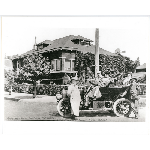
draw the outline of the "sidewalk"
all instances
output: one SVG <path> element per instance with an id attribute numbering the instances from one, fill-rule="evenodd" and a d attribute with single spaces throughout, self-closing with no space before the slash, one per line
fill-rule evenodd
<path id="1" fill-rule="evenodd" d="M 21 93 L 16 93 L 12 92 L 12 93 L 10 96 L 8 92 L 4 92 L 4 99 L 6 100 L 10 100 L 22 102 L 47 102 L 45 103 L 52 102 L 57 102 L 56 97 L 54 96 L 41 95 L 37 95 L 36 98 L 33 98 L 33 94 Z"/>

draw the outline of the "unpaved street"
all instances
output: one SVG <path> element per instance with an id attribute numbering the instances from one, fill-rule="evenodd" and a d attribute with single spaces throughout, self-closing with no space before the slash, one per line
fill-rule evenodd
<path id="1" fill-rule="evenodd" d="M 57 111 L 56 107 L 57 105 L 55 97 L 44 97 L 41 99 L 40 97 L 38 100 L 30 99 L 31 98 L 26 99 L 22 99 L 18 101 L 8 100 L 4 100 L 4 119 L 8 121 L 18 121 L 23 120 L 21 121 L 31 120 L 29 121 L 35 120 L 39 120 L 50 121 L 54 120 L 63 121 L 71 121 L 71 119 L 69 118 L 65 118 L 61 117 Z M 138 122 L 145 121 L 145 116 L 146 108 L 144 104 L 145 104 L 145 99 L 142 98 L 140 102 L 139 115 L 139 119 L 135 119 L 133 118 L 134 116 L 135 115 L 131 114 L 130 118 L 121 117 L 117 117 L 112 113 L 107 112 L 109 111 L 101 111 L 103 110 L 97 111 L 89 111 L 91 110 L 85 111 L 80 111 L 80 117 L 77 117 L 75 121 L 93 121 L 112 122 Z M 46 99 L 45 100 L 45 101 L 42 100 Z"/>

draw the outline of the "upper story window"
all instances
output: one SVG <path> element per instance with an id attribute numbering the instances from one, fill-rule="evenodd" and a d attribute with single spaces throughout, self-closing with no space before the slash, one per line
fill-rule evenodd
<path id="1" fill-rule="evenodd" d="M 51 69 L 55 71 L 60 71 L 61 69 L 61 60 L 59 59 L 55 59 L 51 61 Z"/>
<path id="2" fill-rule="evenodd" d="M 72 60 L 72 71 L 74 71 L 75 65 L 75 60 Z"/>
<path id="3" fill-rule="evenodd" d="M 81 39 L 74 39 L 71 41 L 75 44 L 79 44 L 85 46 L 83 45 L 87 46 L 90 46 L 91 45 L 90 41 L 85 40 Z"/>
<path id="4" fill-rule="evenodd" d="M 66 58 L 65 63 L 65 70 L 68 71 L 74 71 L 75 60 L 69 59 L 71 60 L 67 60 Z"/>
<path id="5" fill-rule="evenodd" d="M 59 70 L 68 71 L 74 71 L 75 60 L 73 59 L 62 59 L 64 60 L 58 59 L 53 59 L 51 62 L 51 69 L 54 71 L 61 71 Z M 62 64 L 62 60 L 64 64 L 63 66 Z M 63 67 L 64 65 L 64 69 Z"/>
<path id="6" fill-rule="evenodd" d="M 65 70 L 67 71 L 71 71 L 71 61 L 66 59 L 65 62 Z"/>
<path id="7" fill-rule="evenodd" d="M 52 60 L 51 63 L 51 69 L 54 70 L 55 70 L 56 67 L 55 60 Z"/>
<path id="8" fill-rule="evenodd" d="M 75 44 L 80 44 L 80 40 L 78 39 L 74 39 L 71 41 Z"/>
<path id="9" fill-rule="evenodd" d="M 61 61 L 62 60 L 58 59 L 56 61 L 56 70 L 59 71 L 61 70 Z"/>

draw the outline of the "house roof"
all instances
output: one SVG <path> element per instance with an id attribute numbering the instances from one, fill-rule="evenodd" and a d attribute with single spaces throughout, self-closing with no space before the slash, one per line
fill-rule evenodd
<path id="1" fill-rule="evenodd" d="M 146 69 L 146 63 L 144 63 L 144 64 L 137 67 L 136 69 Z"/>
<path id="2" fill-rule="evenodd" d="M 75 50 L 80 51 L 84 53 L 90 52 L 94 54 L 95 52 L 95 45 L 87 46 L 78 44 L 74 44 L 72 41 L 72 40 L 77 39 L 79 39 L 90 42 L 94 42 L 92 40 L 85 38 L 79 35 L 78 36 L 70 35 L 62 38 L 56 39 L 52 41 L 48 40 L 46 40 L 36 45 L 44 44 L 43 43 L 49 44 L 48 46 L 40 50 L 36 50 L 34 49 L 30 50 L 20 56 L 23 57 L 27 55 L 32 55 L 34 53 L 44 53 L 48 51 L 53 51 L 66 49 L 67 50 Z M 118 54 L 112 53 L 101 48 L 100 47 L 99 54 L 101 54 L 114 56 L 118 56 L 116 55 Z"/>
<path id="3" fill-rule="evenodd" d="M 41 51 L 42 53 L 42 51 L 45 52 L 45 50 L 50 51 L 54 50 L 53 51 L 57 50 L 68 49 L 74 50 L 81 51 L 84 53 L 90 52 L 94 54 L 95 52 L 95 45 L 88 46 L 78 45 L 80 44 L 75 44 L 70 40 L 77 39 L 81 39 L 86 40 L 92 42 L 92 41 L 88 39 L 78 35 L 79 36 L 75 36 L 72 35 L 68 36 L 54 40 L 51 45 L 48 46 L 42 49 Z M 101 48 L 100 49 L 99 53 L 101 54 L 108 55 L 117 56 L 117 54 L 113 53 L 112 53 Z"/>
<path id="4" fill-rule="evenodd" d="M 83 52 L 84 53 L 90 52 L 94 54 L 95 54 L 95 45 L 90 45 L 92 46 L 83 46 L 78 49 L 78 50 Z M 113 56 L 119 56 L 117 54 L 113 53 L 110 52 L 101 48 L 99 48 L 99 54 L 101 54 Z"/>
<path id="5" fill-rule="evenodd" d="M 65 49 L 70 48 L 68 49 L 72 48 L 70 49 L 76 49 L 80 47 L 80 45 L 76 44 L 73 43 L 72 40 L 77 39 L 81 39 L 86 41 L 93 42 L 92 40 L 85 38 L 79 35 L 78 36 L 70 35 L 65 37 L 57 39 L 56 38 L 53 42 L 52 40 L 52 44 L 48 46 L 41 50 L 52 50 L 61 49 Z"/>

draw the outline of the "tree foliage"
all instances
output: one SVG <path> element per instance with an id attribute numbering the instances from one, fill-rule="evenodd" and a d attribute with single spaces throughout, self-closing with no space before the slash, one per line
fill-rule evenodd
<path id="1" fill-rule="evenodd" d="M 30 55 L 25 57 L 23 61 L 23 66 L 20 70 L 19 77 L 20 75 L 20 78 L 26 79 L 30 79 L 34 81 L 38 81 L 37 80 L 42 78 L 44 76 L 48 76 L 50 73 L 50 63 L 49 58 L 46 58 L 41 55 L 42 54 L 37 54 L 35 55 Z"/>
<path id="2" fill-rule="evenodd" d="M 17 73 L 13 70 L 5 70 L 4 68 L 4 75 L 5 81 L 6 83 L 4 84 L 13 84 L 14 83 L 14 79 L 17 78 Z"/>
<path id="3" fill-rule="evenodd" d="M 99 63 L 100 67 L 99 68 L 103 75 L 106 71 L 114 71 L 115 74 L 123 72 L 127 73 L 128 72 L 134 72 L 134 71 L 137 66 L 137 63 L 139 62 L 135 61 L 135 62 L 130 59 L 129 57 L 125 57 L 120 54 L 116 55 L 118 56 L 113 56 L 101 54 L 99 56 Z M 95 70 L 95 66 L 94 68 L 95 62 L 95 55 L 89 52 L 84 54 L 82 52 L 78 52 L 76 53 L 75 66 L 75 70 L 79 72 L 78 73 L 79 77 L 83 75 L 85 72 L 85 75 L 88 74 L 88 69 L 86 68 L 90 68 L 90 69 L 94 75 Z"/>

